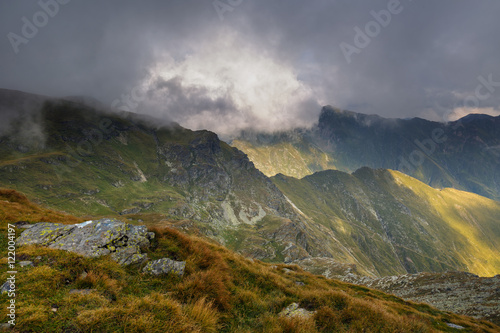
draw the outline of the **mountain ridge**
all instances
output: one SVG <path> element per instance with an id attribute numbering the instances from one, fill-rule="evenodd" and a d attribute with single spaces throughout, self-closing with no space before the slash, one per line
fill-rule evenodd
<path id="1" fill-rule="evenodd" d="M 436 191 L 427 187 L 418 194 L 407 194 L 408 188 L 415 185 L 413 178 L 399 176 L 401 185 L 395 182 L 392 172 L 361 169 L 351 174 L 338 171 L 332 175 L 320 173 L 304 180 L 275 177 L 271 180 L 255 167 L 246 154 L 220 140 L 216 134 L 208 131 L 191 131 L 173 123 L 166 125 L 128 112 L 104 112 L 82 104 L 60 100 L 51 100 L 41 105 L 34 123 L 13 122 L 10 135 L 0 135 L 0 186 L 19 190 L 46 206 L 82 216 L 121 216 L 136 221 L 143 220 L 153 225 L 168 225 L 203 234 L 246 256 L 267 261 L 317 265 L 328 261 L 332 268 L 343 270 L 356 265 L 355 270 L 363 275 L 382 276 L 427 270 L 440 272 L 451 269 L 469 270 L 486 276 L 498 271 L 497 263 L 490 258 L 496 245 L 488 237 L 498 238 L 499 231 L 490 228 L 491 215 L 497 214 L 497 202 L 460 209 L 449 207 L 458 195 L 445 194 L 443 205 L 456 220 L 458 226 L 471 215 L 476 222 L 470 226 L 474 232 L 469 238 L 458 230 L 452 234 L 461 247 L 466 249 L 471 240 L 479 243 L 484 252 L 471 251 L 477 256 L 476 265 L 470 263 L 470 257 L 451 251 L 441 243 L 435 246 L 431 236 L 420 236 L 418 227 L 425 231 L 424 222 L 407 217 L 409 213 L 448 230 L 451 222 L 440 217 L 439 209 L 422 217 L 420 211 L 433 206 L 424 197 Z M 487 199 L 463 193 L 461 199 L 482 202 Z M 414 239 L 410 253 L 402 247 L 405 239 Z M 332 184 L 331 191 L 315 184 L 315 179 Z M 403 203 L 390 192 L 397 191 L 407 197 Z M 24 140 L 23 132 L 36 134 L 34 140 Z M 333 162 L 319 152 L 326 166 Z M 28 132 L 27 124 L 40 130 Z M 346 185 L 338 191 L 340 178 Z M 306 199 L 314 200 L 308 205 L 304 205 Z M 356 189 L 358 185 L 364 188 L 363 193 Z M 397 227 L 405 220 L 405 228 Z M 379 184 L 381 188 L 373 188 L 372 184 Z M 381 202 L 379 198 L 386 198 L 388 202 Z M 393 233 L 388 235 L 384 228 Z"/>
<path id="2" fill-rule="evenodd" d="M 269 176 L 281 173 L 298 178 L 326 169 L 336 169 L 351 173 L 363 166 L 399 170 L 436 188 L 452 187 L 476 193 L 496 200 L 500 200 L 500 173 L 497 169 L 500 164 L 500 116 L 470 115 L 454 122 L 440 123 L 418 118 L 406 119 L 388 119 L 373 115 L 366 115 L 349 111 L 344 111 L 331 107 L 324 107 L 321 112 L 318 123 L 309 129 L 303 128 L 274 133 L 245 132 L 231 141 L 232 145 L 244 151 L 260 170 Z"/>

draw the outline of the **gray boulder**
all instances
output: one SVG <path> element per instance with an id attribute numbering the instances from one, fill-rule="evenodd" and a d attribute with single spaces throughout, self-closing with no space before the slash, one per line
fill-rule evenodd
<path id="1" fill-rule="evenodd" d="M 143 268 L 143 272 L 148 273 L 154 275 L 159 275 L 171 273 L 171 272 L 180 276 L 184 275 L 185 265 L 186 265 L 185 261 L 178 261 L 172 260 L 168 258 L 164 258 L 150 262 Z"/>
<path id="2" fill-rule="evenodd" d="M 36 244 L 77 253 L 86 257 L 97 257 L 110 254 L 113 259 L 123 265 L 143 262 L 147 259 L 147 255 L 141 253 L 141 248 L 149 248 L 150 242 L 154 237 L 154 233 L 148 232 L 145 226 L 136 226 L 124 223 L 115 219 L 100 219 L 102 220 L 90 221 L 74 225 L 65 225 L 45 222 L 35 224 L 30 228 L 24 231 L 17 240 L 17 245 L 21 246 L 23 245 Z"/>

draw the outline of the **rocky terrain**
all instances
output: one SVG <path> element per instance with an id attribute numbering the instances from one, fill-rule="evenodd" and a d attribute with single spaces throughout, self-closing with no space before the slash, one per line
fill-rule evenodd
<path id="1" fill-rule="evenodd" d="M 463 272 L 446 272 L 438 274 L 428 273 L 410 274 L 399 276 L 389 276 L 377 279 L 351 274 L 339 277 L 342 281 L 365 286 L 393 294 L 404 299 L 416 302 L 429 304 L 441 310 L 448 311 L 488 320 L 500 325 L 500 274 L 489 278 Z"/>

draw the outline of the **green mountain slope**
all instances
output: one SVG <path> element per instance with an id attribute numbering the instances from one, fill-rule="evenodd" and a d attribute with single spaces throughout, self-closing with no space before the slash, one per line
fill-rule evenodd
<path id="1" fill-rule="evenodd" d="M 496 275 L 500 270 L 500 203 L 471 193 L 450 189 L 439 190 L 434 189 L 415 179 L 396 171 L 362 168 L 351 175 L 338 171 L 323 171 L 301 179 L 297 179 L 281 175 L 272 178 L 275 183 L 308 219 L 324 226 L 332 232 L 335 238 L 347 248 L 354 259 L 353 263 L 366 268 L 374 275 L 384 275 L 423 271 L 439 271 L 458 269 L 488 276 Z M 344 257 L 341 261 L 349 260 Z"/>
<path id="2" fill-rule="evenodd" d="M 8 131 L 0 137 L 0 186 L 19 190 L 46 206 L 82 216 L 123 215 L 136 220 L 153 219 L 160 223 L 186 220 L 191 229 L 196 229 L 229 247 L 256 258 L 277 261 L 290 261 L 312 255 L 321 256 L 330 255 L 309 236 L 308 227 L 272 181 L 255 168 L 244 153 L 219 140 L 216 134 L 206 131 L 191 131 L 174 124 L 161 125 L 160 121 L 128 113 L 110 113 L 65 100 L 42 100 L 28 118 L 14 119 Z M 23 103 L 30 95 L 17 92 L 14 98 L 6 98 L 3 103 L 13 109 L 23 109 Z"/>
<path id="3" fill-rule="evenodd" d="M 458 121 L 445 124 L 417 118 L 409 119 L 387 119 L 377 116 L 360 114 L 328 107 L 324 107 L 319 118 L 318 124 L 310 129 L 296 129 L 289 132 L 268 134 L 248 131 L 232 141 L 232 145 L 244 151 L 261 171 L 270 176 L 280 173 L 290 176 L 302 177 L 320 170 L 335 169 L 348 172 L 352 172 L 364 166 L 398 170 L 437 188 L 451 187 L 476 193 L 496 200 L 500 200 L 500 117 L 493 117 L 485 115 L 470 115 Z M 291 154 L 298 157 L 294 159 L 287 158 Z M 283 147 L 287 147 L 287 154 L 283 153 Z"/>
<path id="4" fill-rule="evenodd" d="M 246 153 L 251 161 L 253 161 L 258 169 L 268 176 L 273 176 L 280 173 L 296 178 L 300 178 L 318 171 L 330 169 L 336 169 L 335 162 L 330 155 L 326 153 L 316 146 L 303 138 L 307 135 L 307 130 L 296 129 L 297 130 L 270 135 L 262 133 L 254 133 L 247 131 L 242 133 L 242 138 L 232 140 L 231 145 Z"/>

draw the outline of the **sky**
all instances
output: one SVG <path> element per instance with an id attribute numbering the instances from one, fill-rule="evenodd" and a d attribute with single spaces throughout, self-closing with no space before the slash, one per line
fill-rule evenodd
<path id="1" fill-rule="evenodd" d="M 56 97 L 85 96 L 97 99 L 109 107 L 147 114 L 173 121 L 192 129 L 207 129 L 226 135 L 242 129 L 252 128 L 264 131 L 283 130 L 298 126 L 308 126 L 316 122 L 322 105 L 331 105 L 352 111 L 394 118 L 419 117 L 439 121 L 454 120 L 469 113 L 500 115 L 500 19 L 500 2 L 493 0 L 365 0 L 361 1 L 309 0 L 144 0 L 140 1 L 124 0 L 25 0 L 0 2 L 0 88 L 13 89 Z"/>

